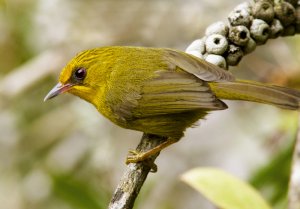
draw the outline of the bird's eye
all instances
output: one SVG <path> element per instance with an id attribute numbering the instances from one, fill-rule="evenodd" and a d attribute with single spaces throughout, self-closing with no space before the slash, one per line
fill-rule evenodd
<path id="1" fill-rule="evenodd" d="M 86 76 L 86 69 L 82 67 L 79 68 L 74 71 L 74 76 L 76 80 L 80 80 L 80 81 L 84 79 Z"/>

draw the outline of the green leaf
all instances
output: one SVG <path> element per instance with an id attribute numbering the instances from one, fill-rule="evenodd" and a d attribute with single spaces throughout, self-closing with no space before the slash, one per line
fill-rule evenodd
<path id="1" fill-rule="evenodd" d="M 272 209 L 268 204 L 254 188 L 248 184 L 225 172 L 221 170 L 213 168 L 197 168 L 191 170 L 187 172 L 182 176 L 182 180 L 194 188 L 201 193 L 208 199 L 212 202 L 217 206 L 223 209 L 254 209 L 252 208 L 261 209 Z"/>

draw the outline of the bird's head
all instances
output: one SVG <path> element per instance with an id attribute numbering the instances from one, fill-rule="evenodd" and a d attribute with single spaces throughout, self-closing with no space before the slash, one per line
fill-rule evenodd
<path id="1" fill-rule="evenodd" d="M 77 96 L 93 104 L 96 97 L 98 92 L 101 91 L 101 75 L 103 67 L 101 63 L 101 57 L 98 50 L 87 50 L 80 53 L 73 58 L 62 70 L 60 75 L 58 84 L 48 93 L 44 99 L 44 101 L 51 99 L 63 93 L 67 92 Z"/>

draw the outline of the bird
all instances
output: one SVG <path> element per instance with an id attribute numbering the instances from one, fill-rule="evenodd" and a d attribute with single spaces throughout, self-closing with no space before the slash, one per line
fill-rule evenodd
<path id="1" fill-rule="evenodd" d="M 223 100 L 241 100 L 272 105 L 284 109 L 299 110 L 300 92 L 293 89 L 251 81 L 237 79 L 228 71 L 194 56 L 178 50 L 163 48 L 159 48 L 124 46 L 107 46 L 82 51 L 69 61 L 60 74 L 58 84 L 45 96 L 44 101 L 51 99 L 65 92 L 70 93 L 92 104 L 103 115 L 118 126 L 151 134 L 166 137 L 166 141 L 154 148 L 143 152 L 131 151 L 126 160 L 127 164 L 143 161 L 181 139 L 186 129 L 193 126 L 198 120 L 203 119 L 211 111 L 223 110 L 229 108 Z"/>

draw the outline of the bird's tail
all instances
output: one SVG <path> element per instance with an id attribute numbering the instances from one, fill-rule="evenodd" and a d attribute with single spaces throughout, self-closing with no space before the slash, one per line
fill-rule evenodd
<path id="1" fill-rule="evenodd" d="M 242 100 L 261 103 L 273 105 L 284 109 L 299 110 L 300 108 L 300 92 L 296 90 L 284 87 L 281 87 L 273 85 L 264 84 L 256 82 L 239 80 L 229 82 L 210 82 L 209 84 L 211 88 L 217 97 L 221 99 L 236 100 Z"/>

